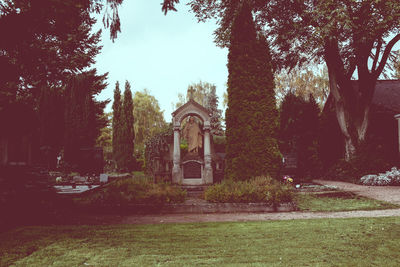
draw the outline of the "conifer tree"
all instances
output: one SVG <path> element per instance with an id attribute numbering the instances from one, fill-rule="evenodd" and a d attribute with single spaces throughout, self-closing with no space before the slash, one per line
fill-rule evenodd
<path id="1" fill-rule="evenodd" d="M 80 149 L 85 148 L 93 148 L 97 138 L 100 134 L 100 130 L 106 125 L 106 121 L 104 118 L 104 109 L 108 101 L 96 101 L 93 96 L 99 93 L 106 87 L 105 81 L 107 74 L 101 75 L 97 75 L 95 69 L 92 70 L 83 72 L 72 78 L 71 79 L 65 91 L 65 122 L 64 151 L 65 161 L 73 165 L 79 165 L 80 153 Z"/>
<path id="2" fill-rule="evenodd" d="M 115 86 L 114 93 L 114 99 L 112 107 L 113 111 L 112 128 L 112 139 L 113 157 L 116 163 L 117 167 L 118 168 L 119 168 L 121 159 L 121 138 L 122 120 L 121 116 L 122 111 L 122 107 L 121 92 L 119 86 L 119 82 L 117 81 Z"/>
<path id="3" fill-rule="evenodd" d="M 211 125 L 211 134 L 215 135 L 220 136 L 224 134 L 221 124 L 221 113 L 222 113 L 220 109 L 218 109 L 218 97 L 216 94 L 216 87 L 217 86 L 213 85 L 209 94 L 207 95 L 206 100 L 205 108 L 208 110 L 211 116 L 210 127 Z"/>
<path id="4" fill-rule="evenodd" d="M 121 116 L 122 120 L 121 137 L 121 148 L 122 152 L 121 165 L 122 169 L 130 171 L 133 170 L 135 161 L 134 160 L 134 141 L 135 137 L 134 128 L 133 103 L 133 98 L 130 83 L 126 80 L 125 87 L 123 101 Z"/>
<path id="5" fill-rule="evenodd" d="M 227 139 L 226 152 L 227 164 L 225 176 L 229 179 L 244 180 L 261 175 L 268 175 L 275 176 L 278 171 L 281 158 L 276 139 L 277 121 L 278 114 L 275 103 L 273 77 L 267 41 L 262 37 L 257 35 L 250 7 L 246 1 L 244 1 L 232 25 L 228 61 L 228 107 L 226 113 L 226 133 Z"/>

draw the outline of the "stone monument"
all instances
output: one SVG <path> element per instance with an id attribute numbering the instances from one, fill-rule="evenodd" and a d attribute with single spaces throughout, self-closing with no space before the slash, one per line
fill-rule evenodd
<path id="1" fill-rule="evenodd" d="M 173 183 L 186 185 L 196 185 L 213 184 L 213 172 L 211 164 L 212 158 L 211 159 L 210 128 L 210 116 L 206 108 L 205 108 L 194 100 L 191 92 L 189 101 L 172 113 L 172 117 L 174 133 L 173 156 L 172 181 Z M 181 135 L 181 131 L 183 136 L 188 141 L 188 151 L 186 155 L 182 156 L 180 147 Z M 202 130 L 195 118 L 198 118 L 203 124 Z M 182 130 L 182 123 L 186 118 L 188 118 L 186 125 Z M 205 149 L 203 155 L 201 155 L 201 149 Z"/>

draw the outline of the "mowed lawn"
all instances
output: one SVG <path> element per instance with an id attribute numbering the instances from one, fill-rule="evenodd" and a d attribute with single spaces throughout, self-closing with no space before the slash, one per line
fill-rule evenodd
<path id="1" fill-rule="evenodd" d="M 350 266 L 400 266 L 400 217 L 380 218 L 330 219 L 281 221 L 220 223 L 195 223 L 143 225 L 77 226 L 26 227 L 0 234 L 0 258 L 1 266 L 155 266 L 182 266 L 203 265 L 226 266 Z"/>

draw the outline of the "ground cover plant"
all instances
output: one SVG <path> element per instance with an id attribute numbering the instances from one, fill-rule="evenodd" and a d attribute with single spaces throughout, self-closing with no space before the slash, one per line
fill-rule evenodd
<path id="1" fill-rule="evenodd" d="M 284 202 L 292 202 L 292 187 L 281 183 L 269 177 L 257 177 L 247 181 L 241 181 L 223 180 L 220 184 L 215 184 L 207 188 L 205 192 L 205 199 L 210 202 L 221 202 L 237 203 L 264 202 L 273 205 L 277 205 Z"/>
<path id="2" fill-rule="evenodd" d="M 118 179 L 90 192 L 74 200 L 79 205 L 100 205 L 104 204 L 111 205 L 120 206 L 132 204 L 146 204 L 159 205 L 169 203 L 180 203 L 184 201 L 186 196 L 186 192 L 178 187 L 167 183 L 154 183 L 149 179 L 145 177 L 141 178 L 136 177 L 134 178 L 126 178 Z"/>
<path id="3" fill-rule="evenodd" d="M 298 193 L 294 195 L 294 201 L 297 207 L 301 211 L 324 212 L 346 211 L 361 210 L 375 210 L 386 209 L 399 208 L 399 206 L 397 205 L 382 201 L 371 199 L 356 195 L 350 192 L 337 191 L 333 192 L 331 191 L 329 192 L 320 192 Z"/>
<path id="4" fill-rule="evenodd" d="M 163 224 L 153 225 L 70 226 L 34 227 L 21 228 L 0 234 L 0 266 L 149 266 L 153 265 L 172 266 L 212 265 L 221 266 L 243 265 L 262 266 L 399 266 L 400 217 L 378 218 L 328 219 L 261 222 Z"/>

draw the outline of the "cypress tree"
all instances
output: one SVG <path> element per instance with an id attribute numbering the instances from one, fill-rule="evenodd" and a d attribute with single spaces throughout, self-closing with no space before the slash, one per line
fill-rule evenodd
<path id="1" fill-rule="evenodd" d="M 134 160 L 134 141 L 135 137 L 134 128 L 133 103 L 133 100 L 130 83 L 126 80 L 125 86 L 121 116 L 122 120 L 121 142 L 122 148 L 121 146 L 122 152 L 122 158 L 121 162 L 122 164 L 122 168 L 129 171 L 133 170 L 135 161 Z"/>
<path id="2" fill-rule="evenodd" d="M 232 25 L 228 61 L 228 107 L 226 113 L 226 133 L 227 139 L 226 152 L 227 164 L 225 176 L 229 179 L 245 180 L 255 176 L 264 175 L 276 176 L 281 160 L 281 158 L 276 139 L 277 122 L 278 115 L 275 103 L 273 77 L 268 46 L 265 38 L 258 36 L 255 27 L 250 6 L 244 1 Z"/>
<path id="3" fill-rule="evenodd" d="M 119 82 L 117 81 L 115 86 L 114 93 L 114 99 L 112 107 L 113 111 L 112 128 L 112 139 L 113 157 L 119 170 L 121 163 L 121 152 L 122 154 L 121 147 L 121 137 L 122 123 L 122 119 L 121 117 L 122 109 L 121 92 L 119 86 Z"/>

